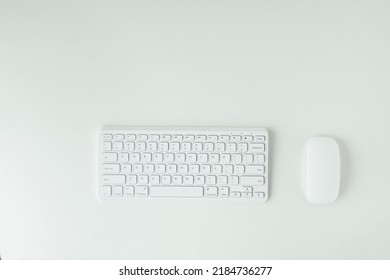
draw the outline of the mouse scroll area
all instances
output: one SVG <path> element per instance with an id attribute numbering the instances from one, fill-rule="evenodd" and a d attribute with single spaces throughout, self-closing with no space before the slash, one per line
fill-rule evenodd
<path id="1" fill-rule="evenodd" d="M 312 203 L 323 204 L 328 204 L 334 202 L 338 196 L 340 185 L 340 153 L 338 144 L 334 139 L 327 137 L 316 137 L 309 140 L 306 146 L 305 157 L 305 190 L 307 199 Z"/>

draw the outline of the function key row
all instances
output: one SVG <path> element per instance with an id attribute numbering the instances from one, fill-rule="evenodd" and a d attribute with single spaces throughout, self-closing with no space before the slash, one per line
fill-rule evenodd
<path id="1" fill-rule="evenodd" d="M 217 141 L 250 142 L 265 142 L 265 136 L 263 135 L 210 135 L 195 135 L 169 134 L 149 134 L 151 135 L 143 134 L 103 134 L 102 139 L 106 141 L 111 140 L 144 141 L 197 141 Z"/>

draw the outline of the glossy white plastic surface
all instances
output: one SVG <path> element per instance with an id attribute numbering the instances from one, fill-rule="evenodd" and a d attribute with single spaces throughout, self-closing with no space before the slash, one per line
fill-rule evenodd
<path id="1" fill-rule="evenodd" d="M 340 156 L 339 147 L 336 141 L 328 137 L 318 137 L 310 139 L 306 146 L 305 173 L 305 190 L 307 199 L 312 203 L 327 204 L 334 202 L 338 196 L 340 185 Z"/>

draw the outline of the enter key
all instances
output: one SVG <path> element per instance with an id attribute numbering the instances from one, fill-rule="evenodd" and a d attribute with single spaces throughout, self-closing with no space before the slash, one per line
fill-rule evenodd
<path id="1" fill-rule="evenodd" d="M 262 165 L 247 165 L 245 169 L 245 173 L 248 174 L 263 175 L 265 170 L 265 167 Z"/>

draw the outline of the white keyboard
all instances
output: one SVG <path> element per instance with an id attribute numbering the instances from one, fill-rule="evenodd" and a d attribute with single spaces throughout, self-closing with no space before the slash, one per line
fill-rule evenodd
<path id="1" fill-rule="evenodd" d="M 268 131 L 264 128 L 194 127 L 123 127 L 111 126 L 104 127 L 100 133 L 100 181 L 98 193 L 101 200 L 128 200 L 141 199 L 146 200 L 166 198 L 193 198 L 205 200 L 248 201 L 264 202 L 268 197 Z"/>

